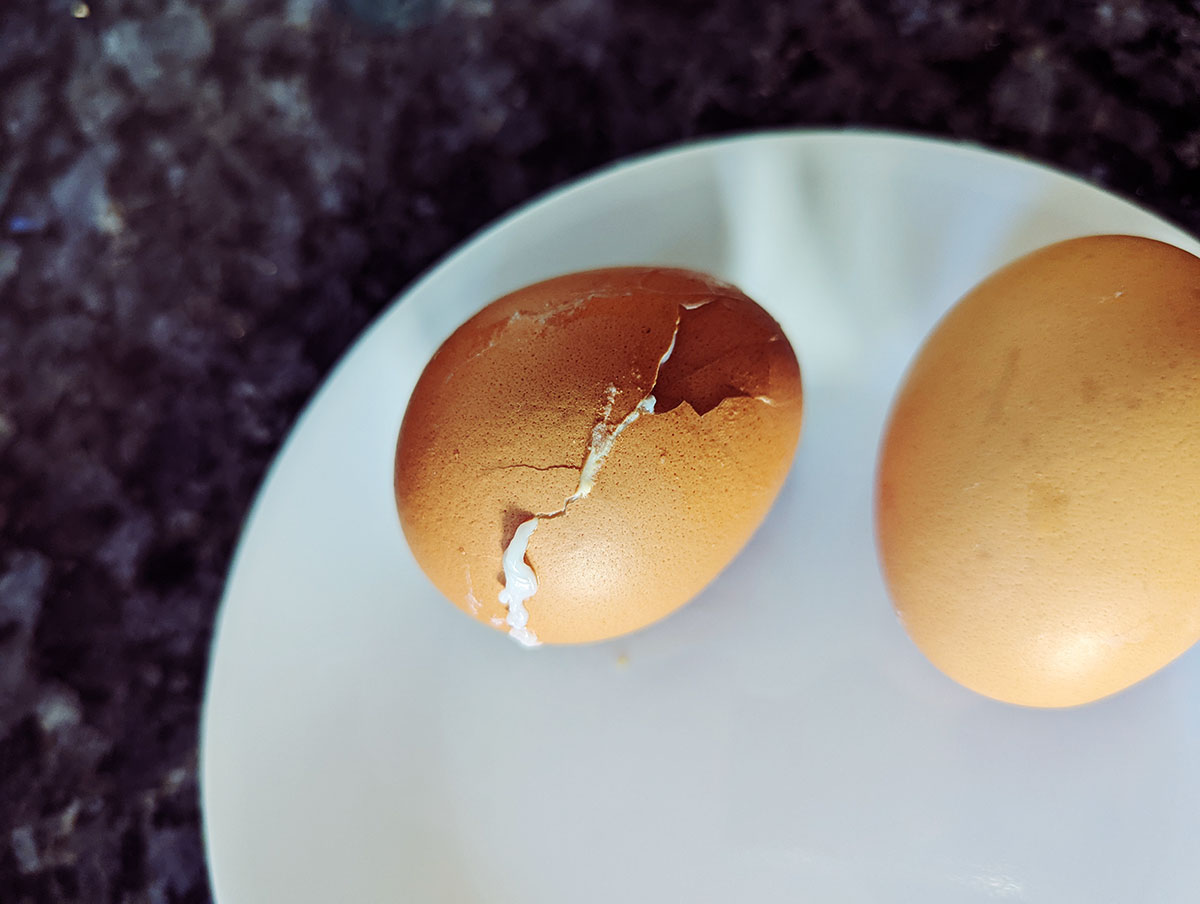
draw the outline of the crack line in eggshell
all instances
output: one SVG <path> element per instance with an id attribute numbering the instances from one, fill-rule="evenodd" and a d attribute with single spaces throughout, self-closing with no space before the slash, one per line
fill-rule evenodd
<path id="1" fill-rule="evenodd" d="M 588 302 L 600 297 L 626 297 L 632 293 L 596 292 L 590 292 L 577 295 L 571 300 L 539 312 L 515 310 L 505 319 L 492 324 L 486 343 L 468 355 L 459 368 L 468 365 L 497 346 L 504 334 L 514 325 L 523 321 L 531 321 L 543 326 L 558 317 L 569 315 L 581 309 Z M 442 382 L 449 383 L 456 373 L 456 369 L 450 369 Z"/>
<path id="2" fill-rule="evenodd" d="M 524 604 L 538 589 L 536 574 L 526 558 L 527 547 L 533 533 L 542 521 L 552 520 L 564 515 L 573 503 L 588 496 L 594 486 L 601 467 L 611 453 L 617 438 L 640 416 L 655 414 L 656 399 L 654 393 L 663 367 L 674 351 L 684 313 L 704 306 L 715 299 L 710 298 L 697 302 L 680 304 L 668 348 L 659 359 L 649 392 L 622 421 L 612 426 L 609 421 L 618 391 L 615 385 L 609 386 L 600 420 L 593 426 L 583 466 L 567 466 L 580 471 L 580 480 L 576 491 L 555 511 L 535 514 L 518 525 L 502 556 L 505 587 L 500 591 L 499 600 L 508 610 L 507 618 L 496 626 L 509 625 L 509 635 L 527 647 L 542 644 L 528 625 L 529 614 Z M 770 406 L 778 403 L 766 396 L 735 395 L 724 398 L 716 406 L 698 415 L 702 417 L 734 399 L 750 399 Z M 695 411 L 694 407 L 685 398 L 664 415 L 685 407 Z M 564 466 L 551 466 L 534 470 L 548 470 Z M 522 465 L 512 465 L 504 467 L 534 467 Z"/>
<path id="3" fill-rule="evenodd" d="M 610 427 L 609 421 L 617 394 L 614 384 L 609 387 L 600 421 L 593 427 L 585 460 L 580 470 L 580 478 L 576 491 L 554 512 L 536 514 L 519 525 L 505 548 L 501 561 L 506 586 L 500 591 L 499 600 L 509 611 L 506 619 L 511 637 L 527 646 L 541 645 L 535 633 L 528 625 L 529 616 L 524 603 L 537 592 L 537 578 L 526 558 L 528 542 L 542 520 L 550 520 L 565 514 L 571 504 L 589 495 L 601 468 L 610 453 L 619 435 L 643 413 L 653 413 L 655 402 L 653 390 L 663 365 L 673 352 L 683 312 L 682 307 L 678 313 L 668 348 L 659 360 L 649 392 L 622 421 Z"/>
<path id="4" fill-rule="evenodd" d="M 559 317 L 572 314 L 582 309 L 588 302 L 601 298 L 627 298 L 633 295 L 632 291 L 598 290 L 579 294 L 570 300 L 542 311 L 513 311 L 506 319 L 493 324 L 485 344 L 467 356 L 463 364 L 469 364 L 497 346 L 504 333 L 515 324 L 524 321 L 531 321 L 543 326 Z M 720 297 L 728 297 L 727 292 L 736 291 L 733 287 L 714 278 L 706 277 L 712 296 L 697 301 L 680 303 L 681 308 L 689 311 L 705 306 Z M 702 293 L 688 292 L 667 292 L 657 287 L 658 294 L 698 295 Z M 442 381 L 447 384 L 454 377 L 456 370 L 451 368 Z M 663 272 L 655 269 L 654 273 Z"/>
<path id="5" fill-rule="evenodd" d="M 516 463 L 512 464 L 500 465 L 485 469 L 486 471 L 520 469 L 527 469 L 542 472 L 546 472 L 556 470 L 569 470 L 580 471 L 583 466 L 574 464 L 555 464 L 543 466 L 521 463 Z"/>

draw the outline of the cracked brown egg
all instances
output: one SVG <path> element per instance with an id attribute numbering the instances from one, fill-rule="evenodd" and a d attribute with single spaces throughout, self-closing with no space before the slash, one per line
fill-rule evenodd
<path id="1" fill-rule="evenodd" d="M 395 495 L 403 531 L 419 565 L 441 592 L 463 611 L 527 644 L 591 642 L 626 634 L 661 619 L 694 597 L 736 556 L 768 512 L 788 473 L 799 436 L 802 404 L 799 368 L 793 350 L 774 319 L 739 290 L 697 272 L 657 268 L 613 268 L 566 275 L 521 289 L 488 305 L 455 331 L 437 351 L 417 382 L 400 429 L 395 460 Z"/>
<path id="2" fill-rule="evenodd" d="M 990 697 L 1029 706 L 1059 707 L 1085 703 L 1124 689 L 1170 663 L 1200 638 L 1200 259 L 1171 245 L 1131 236 L 1095 236 L 1053 244 L 1004 267 L 968 293 L 939 324 L 917 356 L 895 403 L 880 456 L 877 533 L 887 582 L 907 632 L 935 666 L 964 685 Z"/>

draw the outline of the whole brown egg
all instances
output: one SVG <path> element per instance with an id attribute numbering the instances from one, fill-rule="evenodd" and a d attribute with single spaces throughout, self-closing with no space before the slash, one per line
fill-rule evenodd
<path id="1" fill-rule="evenodd" d="M 880 453 L 877 494 L 877 534 L 885 575 L 897 610 L 909 635 L 937 668 L 964 685 L 996 699 L 1033 706 L 1060 707 L 1089 702 L 1124 689 L 1170 663 L 1200 638 L 1200 259 L 1174 246 L 1144 238 L 1107 235 L 1070 240 L 1041 249 L 1006 266 L 970 291 L 939 324 L 920 351 L 895 402 Z"/>

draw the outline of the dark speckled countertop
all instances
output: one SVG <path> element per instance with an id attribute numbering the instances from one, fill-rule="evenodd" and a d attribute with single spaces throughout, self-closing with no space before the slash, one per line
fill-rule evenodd
<path id="1" fill-rule="evenodd" d="M 533 195 L 616 158 L 692 137 L 764 127 L 865 125 L 967 139 L 1053 163 L 1135 199 L 1197 233 L 1200 228 L 1200 4 L 1193 2 L 1019 2 L 815 0 L 755 3 L 616 0 L 93 0 L 8 0 L 0 5 L 0 902 L 207 902 L 197 797 L 198 720 L 213 621 L 231 551 L 259 480 L 304 402 L 352 339 L 415 275 L 475 229 Z"/>

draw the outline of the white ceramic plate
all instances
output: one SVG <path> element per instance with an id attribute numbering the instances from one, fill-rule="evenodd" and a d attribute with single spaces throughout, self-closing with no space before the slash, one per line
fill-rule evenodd
<path id="1" fill-rule="evenodd" d="M 1195 242 L 1158 218 L 1072 178 L 1035 165 L 964 146 L 869 133 L 759 135 L 687 147 L 612 169 L 533 204 L 474 239 L 425 277 L 358 342 L 309 407 L 274 465 L 249 521 L 232 569 L 214 646 L 203 730 L 203 803 L 213 885 L 219 904 L 386 902 L 609 904 L 616 902 L 1085 902 L 1142 900 L 1194 904 L 1200 883 L 1200 650 L 1124 694 L 1074 711 L 1033 711 L 992 702 L 952 684 L 924 660 L 893 617 L 876 562 L 871 507 L 875 451 L 889 402 L 920 340 L 960 294 L 998 265 L 1050 241 L 1101 231 L 1145 234 L 1200 252 Z M 391 494 L 393 444 L 409 393 L 429 355 L 459 322 L 498 294 L 563 271 L 624 263 L 662 263 L 705 269 L 744 287 L 779 319 L 801 357 L 808 409 L 802 443 L 784 493 L 749 547 L 701 597 L 671 618 L 627 639 L 587 647 L 526 649 L 472 621 L 441 599 L 414 564 L 399 529 Z"/>

